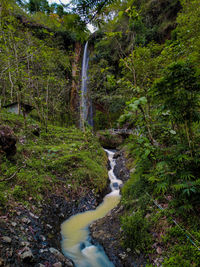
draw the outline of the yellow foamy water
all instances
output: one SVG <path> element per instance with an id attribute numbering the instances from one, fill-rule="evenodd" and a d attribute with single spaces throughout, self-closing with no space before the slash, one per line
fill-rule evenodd
<path id="1" fill-rule="evenodd" d="M 88 232 L 86 228 L 87 228 L 89 224 L 98 219 L 103 217 L 119 203 L 120 199 L 120 195 L 115 192 L 112 192 L 112 193 L 106 196 L 102 204 L 98 206 L 96 210 L 88 211 L 73 216 L 68 220 L 62 224 L 61 228 L 61 232 L 63 236 L 65 239 L 63 242 L 63 248 L 64 250 L 68 250 L 78 244 L 86 240 L 87 238 Z"/>
<path id="2" fill-rule="evenodd" d="M 114 266 L 107 258 L 104 252 L 100 252 L 96 247 L 90 244 L 89 244 L 88 248 L 84 246 L 81 250 L 81 244 L 87 244 L 86 243 L 88 236 L 88 226 L 94 221 L 98 219 L 103 217 L 118 204 L 120 200 L 120 196 L 118 192 L 114 191 L 105 197 L 103 203 L 96 208 L 96 210 L 88 211 L 73 216 L 68 220 L 63 223 L 61 227 L 61 233 L 63 237 L 62 248 L 65 254 L 71 258 L 74 262 L 75 266 L 86 267 L 99 267 Z"/>

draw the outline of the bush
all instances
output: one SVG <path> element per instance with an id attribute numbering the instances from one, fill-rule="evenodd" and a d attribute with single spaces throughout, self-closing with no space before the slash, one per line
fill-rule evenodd
<path id="1" fill-rule="evenodd" d="M 141 211 L 137 211 L 131 216 L 127 216 L 123 217 L 121 221 L 122 223 L 122 227 L 125 239 L 123 244 L 127 247 L 129 247 L 134 250 L 135 249 L 144 250 L 148 249 L 149 245 L 151 242 L 151 237 L 148 231 L 149 227 L 150 226 L 148 222 L 144 217 L 142 212 Z"/>

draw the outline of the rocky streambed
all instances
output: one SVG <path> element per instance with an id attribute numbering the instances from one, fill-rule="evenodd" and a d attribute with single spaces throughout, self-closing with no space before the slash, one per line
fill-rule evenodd
<path id="1" fill-rule="evenodd" d="M 41 267 L 62 267 L 60 266 L 72 267 L 73 263 L 62 254 L 60 245 L 61 241 L 60 228 L 61 223 L 72 215 L 88 210 L 95 209 L 101 200 L 101 195 L 98 199 L 91 190 L 82 199 L 71 201 L 66 201 L 64 197 L 53 195 L 49 196 L 48 204 L 41 204 L 38 210 L 33 204 L 30 208 L 27 208 L 22 205 L 13 205 L 13 208 L 10 208 L 8 213 L 4 214 L 0 214 L 0 266 L 13 267 L 24 267 L 28 266 Z"/>
<path id="2" fill-rule="evenodd" d="M 89 210 L 95 209 L 101 202 L 105 194 L 108 193 L 108 188 L 98 197 L 90 190 L 84 197 L 70 201 L 66 201 L 64 197 L 56 195 L 49 196 L 48 201 L 41 203 L 39 208 L 34 206 L 34 203 L 28 208 L 22 205 L 13 204 L 13 208 L 10 208 L 9 212 L 0 216 L 0 266 L 13 267 L 27 266 L 42 267 L 52 267 L 73 266 L 73 263 L 61 253 L 61 242 L 60 227 L 61 223 L 67 219 L 72 215 Z M 121 238 L 120 217 L 123 212 L 123 206 L 119 205 L 103 218 L 95 222 L 90 226 L 91 236 L 94 243 L 97 242 L 103 246 L 110 260 L 114 263 L 116 267 L 125 266 L 136 266 L 133 258 L 132 253 L 129 249 L 124 250 L 120 243 Z M 129 172 L 126 167 L 125 160 L 122 152 L 116 152 L 115 157 L 117 163 L 114 170 L 116 176 L 120 178 L 124 183 L 129 177 Z"/>

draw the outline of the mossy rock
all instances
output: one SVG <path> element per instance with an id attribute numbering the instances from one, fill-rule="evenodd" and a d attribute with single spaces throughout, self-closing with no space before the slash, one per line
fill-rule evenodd
<path id="1" fill-rule="evenodd" d="M 112 149 L 116 148 L 122 144 L 124 140 L 124 139 L 121 135 L 116 133 L 112 133 L 111 131 L 98 131 L 96 134 L 97 137 L 102 147 L 106 148 L 110 148 Z"/>

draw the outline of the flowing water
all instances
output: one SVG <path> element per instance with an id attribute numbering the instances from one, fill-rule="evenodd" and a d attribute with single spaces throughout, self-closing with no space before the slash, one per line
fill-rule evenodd
<path id="1" fill-rule="evenodd" d="M 88 228 L 91 223 L 96 220 L 103 217 L 119 203 L 120 199 L 120 190 L 119 188 L 122 181 L 118 179 L 114 174 L 113 170 L 115 165 L 114 152 L 104 149 L 108 154 L 109 162 L 110 160 L 111 169 L 108 173 L 110 181 L 111 193 L 107 194 L 104 198 L 103 202 L 94 210 L 83 212 L 85 213 L 80 213 L 71 217 L 61 225 L 61 233 L 63 238 L 62 243 L 62 249 L 64 254 L 71 259 L 72 259 L 76 267 L 112 267 L 114 266 L 112 262 L 110 262 L 104 251 L 102 247 L 93 245 L 90 241 Z"/>
<path id="2" fill-rule="evenodd" d="M 83 59 L 82 64 L 82 73 L 81 82 L 82 80 L 81 87 L 81 92 L 80 118 L 80 128 L 83 129 L 84 127 L 85 122 L 86 122 L 91 126 L 93 126 L 93 115 L 92 102 L 90 98 L 89 98 L 87 85 L 88 81 L 88 75 L 89 57 L 88 46 L 88 42 L 86 42 L 84 49 Z"/>

